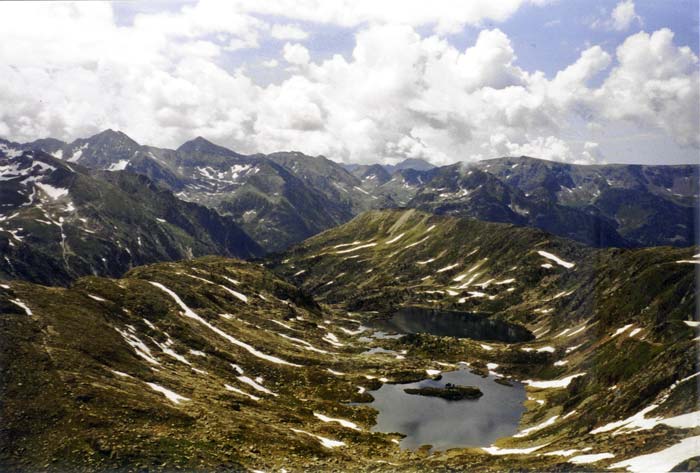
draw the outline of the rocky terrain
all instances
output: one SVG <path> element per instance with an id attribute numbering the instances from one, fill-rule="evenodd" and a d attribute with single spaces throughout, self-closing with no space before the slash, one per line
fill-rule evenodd
<path id="1" fill-rule="evenodd" d="M 172 191 L 181 199 L 207 206 L 226 216 L 230 216 L 267 251 L 277 251 L 328 228 L 343 223 L 364 210 L 392 203 L 371 195 L 360 187 L 361 182 L 340 165 L 322 157 L 312 157 L 297 153 L 275 153 L 271 155 L 242 155 L 198 137 L 173 150 L 140 145 L 123 133 L 107 129 L 100 134 L 68 144 L 52 140 L 44 140 L 15 146 L 25 149 L 39 149 L 71 163 L 77 163 L 96 170 L 121 170 L 144 175 L 164 188 Z"/>
<path id="2" fill-rule="evenodd" d="M 624 459 L 637 455 L 683 449 L 676 444 L 696 446 L 684 460 L 696 455 L 700 420 L 697 408 L 697 338 L 695 269 L 700 262 L 698 249 L 651 248 L 635 250 L 595 249 L 533 229 L 436 216 L 411 210 L 366 213 L 345 225 L 326 232 L 292 249 L 279 264 L 277 269 L 324 302 L 375 318 L 404 306 L 456 310 L 522 324 L 536 336 L 535 341 L 517 344 L 480 344 L 485 368 L 522 381 L 528 386 L 528 412 L 523 416 L 521 433 L 497 443 L 490 452 L 539 458 L 557 456 L 593 470 L 622 465 Z M 433 357 L 455 362 L 456 339 L 423 335 L 410 339 Z M 458 463 L 465 455 L 451 451 L 439 456 L 431 466 Z M 519 366 L 511 364 L 510 357 L 532 359 Z M 629 464 L 644 472 L 645 462 Z"/>
<path id="3" fill-rule="evenodd" d="M 316 236 L 266 265 L 216 257 L 134 268 L 120 279 L 80 278 L 68 288 L 45 287 L 18 281 L 4 281 L 0 287 L 0 318 L 7 341 L 0 350 L 3 379 L 11 380 L 1 386 L 0 466 L 15 471 L 115 470 L 286 471 L 384 471 L 621 470 L 644 471 L 651 463 L 662 469 L 695 468 L 699 427 L 697 380 L 695 269 L 700 259 L 694 248 L 595 249 L 533 229 L 426 214 L 415 210 L 367 212 L 347 224 Z M 377 412 L 365 404 L 383 383 L 406 383 L 461 369 L 500 379 L 504 385 L 525 384 L 525 413 L 512 434 L 490 444 L 443 450 L 400 448 L 401 434 L 374 432 Z M 388 337 L 372 328 L 373 322 L 403 307 L 459 311 L 521 326 L 530 336 L 514 342 L 423 334 Z M 452 402 L 489 402 L 487 393 L 479 399 Z"/>
<path id="4" fill-rule="evenodd" d="M 409 159 L 395 165 L 342 165 L 322 156 L 311 157 L 299 152 L 243 155 L 198 137 L 185 143 L 173 151 L 139 144 L 121 132 L 107 130 L 94 136 L 67 144 L 52 138 L 16 145 L 22 149 L 39 149 L 64 160 L 100 170 L 122 170 L 147 176 L 153 181 L 177 194 L 179 198 L 205 205 L 231 217 L 267 251 L 280 251 L 322 231 L 346 222 L 362 212 L 372 209 L 408 207 L 435 213 L 534 227 L 596 247 L 688 246 L 694 244 L 700 182 L 696 166 L 602 165 L 575 165 L 522 157 L 509 157 L 438 167 L 419 159 Z"/>
<path id="5" fill-rule="evenodd" d="M 171 261 L 212 254 L 228 256 L 251 257 L 261 255 L 263 251 L 230 217 L 223 217 L 211 209 L 177 199 L 171 192 L 157 187 L 146 177 L 120 171 L 91 171 L 77 164 L 59 160 L 40 151 L 24 151 L 5 145 L 0 149 L 0 260 L 0 278 L 21 279 L 46 284 L 66 284 L 79 276 L 92 275 L 120 276 L 132 267 L 159 261 Z"/>

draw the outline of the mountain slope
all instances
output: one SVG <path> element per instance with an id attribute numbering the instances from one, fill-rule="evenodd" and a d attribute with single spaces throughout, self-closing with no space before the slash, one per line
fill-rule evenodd
<path id="1" fill-rule="evenodd" d="M 0 365 L 8 382 L 0 385 L 0 467 L 14 471 L 118 470 L 132 467 L 157 471 L 183 470 L 386 470 L 550 471 L 599 470 L 689 441 L 700 435 L 697 413 L 697 341 L 695 269 L 700 262 L 698 250 L 673 248 L 595 249 L 530 228 L 430 215 L 415 210 L 370 212 L 311 239 L 269 264 L 327 304 L 320 305 L 310 296 L 257 264 L 215 257 L 135 268 L 119 280 L 91 277 L 78 280 L 69 288 L 50 288 L 17 281 L 0 283 L 0 318 L 7 343 L 0 345 Z M 364 404 L 383 383 L 404 383 L 459 369 L 527 385 L 526 411 L 517 432 L 488 446 L 436 451 L 399 449 L 399 435 L 372 432 L 378 413 Z M 526 326 L 536 338 L 514 343 L 422 334 L 386 338 L 368 326 L 400 307 L 457 310 Z"/>
<path id="2" fill-rule="evenodd" d="M 169 192 L 158 188 L 145 177 L 119 172 L 91 172 L 77 165 L 58 160 L 40 151 L 12 152 L 6 147 L 4 152 L 0 151 L 0 199 L 4 206 L 0 210 L 0 247 L 4 256 L 0 261 L 0 277 L 19 278 L 46 284 L 64 284 L 77 277 L 92 274 L 118 276 L 134 266 L 160 261 L 174 260 L 212 254 L 246 257 L 261 255 L 262 251 L 233 221 L 201 206 L 180 201 Z"/>
<path id="3" fill-rule="evenodd" d="M 536 337 L 535 341 L 518 344 L 482 344 L 483 355 L 497 371 L 528 383 L 528 412 L 523 416 L 521 434 L 497 442 L 493 450 L 513 448 L 513 453 L 548 452 L 562 460 L 577 455 L 606 453 L 595 466 L 598 470 L 630 457 L 657 451 L 700 433 L 696 360 L 698 331 L 695 269 L 700 262 L 698 248 L 595 249 L 533 229 L 432 215 L 412 210 L 367 212 L 347 224 L 318 235 L 288 252 L 275 266 L 276 270 L 326 302 L 371 320 L 385 318 L 402 308 L 433 311 L 458 310 L 466 317 L 482 316 L 524 324 Z M 453 339 L 420 334 L 412 342 L 445 360 L 445 353 L 456 349 Z M 456 467 L 470 455 L 455 452 L 437 456 L 428 463 L 432 467 Z M 539 362 L 532 358 L 526 372 L 511 363 L 516 356 L 540 356 Z M 395 349 L 403 344 L 384 343 L 384 347 Z"/>
<path id="4" fill-rule="evenodd" d="M 268 251 L 278 251 L 321 231 L 346 221 L 363 210 L 390 204 L 371 195 L 360 187 L 360 182 L 339 165 L 322 157 L 312 157 L 297 153 L 276 153 L 270 156 L 260 155 L 245 156 L 199 137 L 185 143 L 175 150 L 164 149 L 140 145 L 123 133 L 106 130 L 100 134 L 57 147 L 54 141 L 44 140 L 19 146 L 25 149 L 43 149 L 70 162 L 76 162 L 95 170 L 124 170 L 146 176 L 161 186 L 176 193 L 179 198 L 206 206 L 231 217 Z"/>
<path id="5" fill-rule="evenodd" d="M 598 215 L 613 223 L 617 232 L 634 246 L 653 246 L 664 245 L 687 246 L 696 243 L 695 226 L 696 216 L 700 194 L 700 179 L 697 166 L 691 165 L 659 166 L 645 165 L 574 165 L 525 157 L 515 158 L 504 158 L 482 161 L 469 167 L 487 171 L 533 197 L 573 209 L 581 209 L 591 214 Z"/>
<path id="6" fill-rule="evenodd" d="M 87 277 L 68 288 L 47 288 L 23 282 L 0 282 L 0 319 L 8 343 L 0 345 L 0 363 L 6 383 L 0 384 L 0 466 L 6 470 L 103 471 L 138 468 L 156 471 L 193 470 L 384 471 L 388 470 L 545 471 L 597 470 L 690 441 L 697 436 L 696 328 L 691 320 L 696 309 L 694 268 L 700 260 L 690 249 L 596 250 L 528 228 L 430 215 L 411 210 L 371 212 L 303 243 L 274 265 L 334 306 L 319 305 L 309 295 L 256 264 L 214 257 L 136 268 L 119 280 Z M 399 449 L 400 435 L 371 432 L 379 414 L 365 404 L 383 383 L 403 383 L 459 369 L 527 384 L 526 410 L 518 432 L 489 446 L 436 451 Z M 526 325 L 537 338 L 516 344 L 421 334 L 388 339 L 367 326 L 371 320 L 402 305 L 436 308 L 457 307 Z"/>
<path id="7" fill-rule="evenodd" d="M 210 471 L 271 470 L 371 470 L 388 459 L 407 465 L 421 457 L 398 450 L 397 435 L 370 432 L 377 413 L 365 406 L 347 404 L 371 400 L 367 392 L 390 380 L 421 379 L 433 362 L 420 354 L 387 364 L 386 360 L 365 356 L 366 345 L 350 334 L 359 324 L 319 307 L 308 296 L 255 264 L 217 258 L 207 258 L 189 262 L 167 263 L 136 269 L 119 280 L 90 277 L 79 280 L 70 289 L 42 287 L 19 281 L 0 285 L 0 318 L 9 341 L 0 347 L 0 365 L 7 383 L 1 385 L 0 467 L 11 470 L 76 470 L 107 471 L 134 468 L 162 471 L 177 469 Z M 472 455 L 483 461 L 488 455 L 474 451 Z"/>
<path id="8" fill-rule="evenodd" d="M 440 168 L 430 173 L 428 181 L 418 191 L 406 206 L 434 213 L 475 218 L 483 220 L 535 227 L 594 246 L 629 246 L 629 243 L 618 234 L 613 223 L 604 217 L 586 212 L 580 209 L 557 204 L 551 200 L 528 195 L 488 173 L 457 164 Z"/>

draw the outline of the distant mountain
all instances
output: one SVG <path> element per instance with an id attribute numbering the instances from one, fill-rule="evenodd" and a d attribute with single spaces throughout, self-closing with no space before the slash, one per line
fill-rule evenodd
<path id="1" fill-rule="evenodd" d="M 258 242 L 268 251 L 278 251 L 321 231 L 346 221 L 358 212 L 370 205 L 368 196 L 359 187 L 355 188 L 353 178 L 339 166 L 323 158 L 314 158 L 306 156 L 278 154 L 273 158 L 262 155 L 243 156 L 198 138 L 173 151 L 149 149 L 157 160 L 168 163 L 169 168 L 180 177 L 182 185 L 177 194 L 180 198 L 205 205 L 233 218 Z M 297 163 L 296 169 L 292 161 Z"/>
<path id="2" fill-rule="evenodd" d="M 86 167 L 94 169 L 124 170 L 129 162 L 140 149 L 140 145 L 125 134 L 121 132 L 109 129 L 89 138 L 81 138 L 67 144 L 55 139 L 47 139 L 39 140 L 23 145 L 23 149 L 38 149 L 70 163 L 78 163 Z"/>
<path id="3" fill-rule="evenodd" d="M 436 166 L 423 159 L 415 158 L 408 158 L 396 164 L 363 164 L 351 163 L 343 164 L 343 167 L 354 174 L 357 169 L 361 168 L 365 169 L 369 167 L 381 166 L 387 173 L 391 174 L 397 171 L 411 169 L 419 171 L 427 171 L 436 167 Z"/>
<path id="4" fill-rule="evenodd" d="M 322 156 L 313 157 L 297 152 L 280 152 L 266 155 L 267 158 L 285 167 L 308 186 L 321 192 L 331 201 L 339 204 L 353 216 L 369 209 L 381 206 L 394 206 L 393 202 L 383 199 L 378 203 L 379 198 L 373 195 L 362 188 L 362 180 L 353 173 L 349 172 L 339 164 Z M 346 215 L 343 215 L 344 221 L 347 221 Z"/>
<path id="5" fill-rule="evenodd" d="M 204 205 L 233 218 L 267 251 L 278 251 L 321 231 L 344 222 L 366 209 L 394 205 L 389 199 L 374 196 L 362 188 L 360 182 L 338 164 L 321 157 L 312 157 L 297 153 L 276 153 L 272 155 L 243 155 L 199 137 L 185 143 L 173 150 L 140 145 L 123 133 L 107 130 L 97 135 L 60 146 L 52 140 L 43 140 L 23 145 L 24 149 L 40 148 L 70 162 L 75 162 L 97 170 L 124 170 L 146 176 L 159 185 L 176 193 L 179 198 Z"/>
<path id="6" fill-rule="evenodd" d="M 361 184 L 374 189 L 388 182 L 391 178 L 391 173 L 385 168 L 387 167 L 377 164 L 373 164 L 371 165 L 359 165 L 353 169 L 352 174 L 361 181 Z"/>
<path id="7" fill-rule="evenodd" d="M 408 158 L 394 165 L 384 165 L 385 168 L 391 173 L 402 170 L 411 169 L 418 171 L 428 171 L 437 167 L 425 160 L 417 158 Z"/>
<path id="8" fill-rule="evenodd" d="M 481 161 L 471 166 L 493 174 L 508 184 L 523 191 L 528 197 L 547 204 L 582 210 L 586 213 L 605 219 L 613 226 L 618 234 L 633 246 L 653 246 L 664 245 L 685 246 L 694 244 L 697 240 L 695 233 L 698 205 L 700 201 L 700 169 L 695 165 L 574 165 L 525 157 Z"/>
<path id="9" fill-rule="evenodd" d="M 122 169 L 146 176 L 183 199 L 205 205 L 233 218 L 267 251 L 279 251 L 310 236 L 344 222 L 366 210 L 402 206 L 438 213 L 534 227 L 596 246 L 687 246 L 696 241 L 695 224 L 700 182 L 696 166 L 650 166 L 628 165 L 582 166 L 528 158 L 502 158 L 461 165 L 435 167 L 423 160 L 409 159 L 394 166 L 370 165 L 343 166 L 323 157 L 312 157 L 296 152 L 243 155 L 198 137 L 173 150 L 139 145 L 122 133 L 108 130 L 92 137 L 67 144 L 49 139 L 23 145 L 23 149 L 39 147 L 64 159 L 81 163 L 93 169 L 113 170 Z"/>
<path id="10" fill-rule="evenodd" d="M 596 246 L 626 246 L 630 244 L 616 232 L 614 224 L 603 217 L 590 213 L 578 208 L 560 205 L 549 199 L 529 196 L 490 173 L 456 164 L 439 168 L 431 172 L 429 179 L 406 205 L 433 213 L 475 218 L 487 221 L 509 223 L 540 228 L 555 234 Z"/>
<path id="11" fill-rule="evenodd" d="M 132 267 L 153 262 L 183 259 L 210 254 L 244 257 L 260 256 L 263 251 L 233 220 L 199 205 L 178 200 L 171 192 L 157 187 L 147 177 L 121 172 L 90 171 L 78 164 L 59 160 L 41 151 L 24 151 L 7 142 L 0 143 L 0 246 L 3 256 L 0 260 L 0 277 L 24 279 L 45 284 L 65 284 L 77 277 L 93 274 L 119 276 Z"/>

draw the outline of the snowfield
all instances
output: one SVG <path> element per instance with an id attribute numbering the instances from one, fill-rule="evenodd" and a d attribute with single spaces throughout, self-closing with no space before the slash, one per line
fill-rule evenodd
<path id="1" fill-rule="evenodd" d="M 657 452 L 652 453 L 635 457 L 610 465 L 610 468 L 625 468 L 629 471 L 639 473 L 669 471 L 673 467 L 690 458 L 697 456 L 700 451 L 700 436 L 696 436 L 687 438 L 672 446 Z"/>

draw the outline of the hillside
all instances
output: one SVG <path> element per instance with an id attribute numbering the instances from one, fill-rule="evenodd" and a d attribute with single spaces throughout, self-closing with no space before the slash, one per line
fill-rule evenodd
<path id="1" fill-rule="evenodd" d="M 365 210 L 403 206 L 441 214 L 529 226 L 598 247 L 688 246 L 694 244 L 700 182 L 696 166 L 604 165 L 576 165 L 523 157 L 509 157 L 436 167 L 422 160 L 407 160 L 395 165 L 342 165 L 322 156 L 313 157 L 297 152 L 243 155 L 199 137 L 185 143 L 175 150 L 140 145 L 121 132 L 107 130 L 94 136 L 67 144 L 50 138 L 20 145 L 22 149 L 39 149 L 65 160 L 101 170 L 124 170 L 143 175 L 177 194 L 179 198 L 205 205 L 233 218 L 267 251 L 280 251 L 324 230 L 346 222 Z"/>
<path id="2" fill-rule="evenodd" d="M 49 288 L 16 281 L 0 284 L 0 315 L 6 336 L 0 355 L 6 382 L 0 389 L 2 412 L 0 463 L 4 469 L 63 471 L 67 469 L 113 470 L 129 466 L 158 471 L 251 469 L 300 471 L 338 469 L 423 471 L 437 468 L 495 471 L 518 468 L 542 471 L 570 470 L 596 456 L 582 468 L 602 468 L 684 442 L 697 432 L 694 329 L 685 322 L 695 305 L 693 263 L 695 257 L 687 250 L 669 249 L 609 251 L 618 264 L 608 265 L 598 252 L 535 231 L 408 212 L 369 213 L 348 225 L 373 222 L 377 245 L 405 244 L 429 229 L 449 247 L 450 232 L 479 225 L 513 242 L 514 231 L 530 233 L 531 254 L 517 248 L 483 264 L 478 282 L 510 270 L 518 281 L 483 284 L 482 291 L 495 296 L 513 291 L 534 316 L 523 318 L 536 339 L 512 343 L 420 334 L 388 339 L 365 325 L 378 314 L 323 305 L 257 264 L 212 257 L 180 263 L 165 263 L 137 268 L 118 280 L 91 277 L 80 279 L 69 288 Z M 401 435 L 372 432 L 378 412 L 361 403 L 371 401 L 377 388 L 466 369 L 509 384 L 520 380 L 527 388 L 526 411 L 516 432 L 488 446 L 446 450 L 400 449 Z M 577 284 L 591 255 L 597 262 L 593 285 Z M 435 301 L 404 299 L 400 303 L 442 307 L 451 295 L 434 293 Z M 341 289 L 367 278 L 367 270 L 351 272 Z M 299 249 L 283 267 L 300 271 Z M 547 251 L 574 267 L 562 266 L 534 251 Z M 334 249 L 325 259 L 347 257 L 334 254 L 366 243 Z M 367 247 L 345 253 L 367 256 L 377 248 Z M 441 276 L 426 284 L 436 290 L 445 286 Z M 342 246 L 339 229 L 327 243 Z M 406 285 L 407 293 L 420 294 L 420 289 Z M 323 235 L 308 244 L 317 249 Z M 518 309 L 504 315 L 516 321 Z M 316 265 L 305 266 L 313 277 Z"/>
<path id="3" fill-rule="evenodd" d="M 667 245 L 686 246 L 697 242 L 694 233 L 700 188 L 700 179 L 697 165 L 574 165 L 525 157 L 515 158 L 504 158 L 481 161 L 471 167 L 487 171 L 533 197 L 569 207 L 583 209 L 591 213 L 595 213 L 611 221 L 620 235 L 635 246 L 650 246 Z"/>
<path id="4" fill-rule="evenodd" d="M 119 276 L 134 266 L 160 261 L 178 260 L 211 254 L 245 257 L 260 256 L 263 250 L 231 220 L 204 207 L 177 199 L 168 191 L 159 188 L 145 177 L 122 172 L 92 172 L 78 165 L 59 160 L 39 151 L 25 152 L 6 147 L 0 154 L 0 202 L 0 246 L 3 256 L 0 260 L 0 278 L 22 279 L 45 284 L 66 284 L 74 278 L 87 275 Z"/>
<path id="5" fill-rule="evenodd" d="M 276 263 L 276 270 L 325 302 L 363 315 L 365 320 L 382 319 L 402 308 L 411 308 L 417 314 L 448 314 L 447 310 L 523 324 L 537 339 L 519 345 L 490 343 L 482 346 L 484 358 L 497 366 L 497 372 L 520 379 L 554 380 L 529 382 L 528 395 L 532 403 L 522 420 L 528 434 L 495 444 L 500 448 L 514 448 L 513 453 L 564 451 L 562 458 L 585 452 L 606 453 L 595 468 L 612 465 L 636 451 L 653 452 L 699 433 L 700 417 L 697 410 L 698 391 L 696 381 L 697 333 L 695 287 L 695 267 L 700 261 L 697 249 L 654 248 L 634 250 L 594 249 L 533 229 L 405 211 L 367 212 L 345 225 L 318 235 L 291 250 Z M 454 349 L 452 339 L 420 334 L 413 342 L 432 355 L 443 358 Z M 507 359 L 514 355 L 539 354 L 545 358 L 538 363 L 531 360 L 526 370 Z M 431 466 L 458 461 L 465 455 L 452 451 L 436 458 Z"/>

